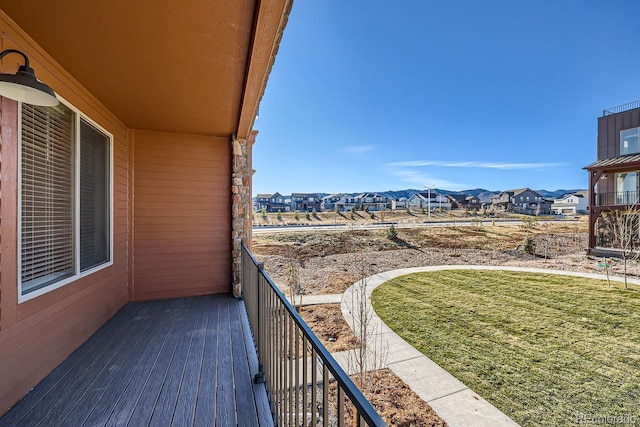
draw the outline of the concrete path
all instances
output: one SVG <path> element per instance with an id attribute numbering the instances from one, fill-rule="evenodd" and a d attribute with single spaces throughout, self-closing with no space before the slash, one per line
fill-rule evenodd
<path id="1" fill-rule="evenodd" d="M 325 295 L 304 295 L 302 298 L 302 306 L 314 305 L 323 304 L 336 304 L 341 302 L 343 294 L 327 294 Z M 288 296 L 286 298 L 291 302 L 290 298 Z"/>
<path id="2" fill-rule="evenodd" d="M 435 363 L 414 348 L 395 333 L 376 315 L 371 304 L 371 294 L 375 288 L 394 278 L 413 273 L 457 269 L 502 270 L 575 276 L 607 280 L 605 275 L 555 270 L 513 267 L 466 265 L 446 265 L 398 269 L 366 277 L 365 302 L 365 310 L 371 317 L 371 328 L 379 333 L 382 345 L 378 347 L 387 350 L 386 365 L 436 411 L 451 427 L 462 426 L 494 427 L 503 426 L 517 426 L 518 424 Z M 359 300 L 363 297 L 357 282 L 345 291 L 341 304 L 343 316 L 354 331 L 356 327 L 352 313 L 360 308 Z M 609 277 L 613 281 L 624 282 L 622 277 Z M 640 280 L 628 279 L 629 283 L 640 284 Z"/>

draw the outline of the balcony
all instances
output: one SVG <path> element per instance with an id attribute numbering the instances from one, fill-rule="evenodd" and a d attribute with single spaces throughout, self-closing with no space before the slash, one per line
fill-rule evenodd
<path id="1" fill-rule="evenodd" d="M 625 191 L 621 192 L 614 192 L 596 193 L 595 196 L 594 205 L 599 207 L 604 206 L 632 206 L 637 205 L 640 201 L 640 192 L 636 191 Z"/>
<path id="2" fill-rule="evenodd" d="M 244 301 L 228 295 L 214 295 L 158 301 L 129 303 L 0 419 L 0 426 L 59 425 L 87 426 L 106 425 L 237 425 L 241 426 L 274 425 L 344 425 L 346 421 L 358 421 L 358 425 L 383 426 L 384 422 L 250 254 L 243 245 L 242 257 Z"/>
<path id="3" fill-rule="evenodd" d="M 640 108 L 640 100 L 633 102 L 606 109 L 603 110 L 603 117 L 616 114 L 638 108 Z"/>

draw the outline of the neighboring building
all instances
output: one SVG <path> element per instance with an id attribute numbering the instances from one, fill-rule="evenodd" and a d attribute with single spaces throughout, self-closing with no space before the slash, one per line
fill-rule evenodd
<path id="1" fill-rule="evenodd" d="M 311 212 L 312 210 L 320 211 L 321 201 L 320 196 L 316 193 L 292 193 L 290 200 L 290 207 L 291 211 Z"/>
<path id="2" fill-rule="evenodd" d="M 253 210 L 258 212 L 264 210 L 262 209 L 267 209 L 268 211 L 269 201 L 270 197 L 271 199 L 271 194 L 258 194 L 253 200 Z"/>
<path id="3" fill-rule="evenodd" d="M 391 199 L 390 202 L 390 209 L 394 210 L 399 209 L 397 210 L 406 209 L 408 199 L 405 197 L 401 197 L 398 199 Z"/>
<path id="4" fill-rule="evenodd" d="M 353 198 L 359 210 L 373 211 L 377 211 L 386 210 L 390 208 L 389 199 L 385 196 L 380 195 L 375 193 L 362 193 Z"/>
<path id="5" fill-rule="evenodd" d="M 251 245 L 251 151 L 256 133 L 252 128 L 291 8 L 290 0 L 167 3 L 155 8 L 152 2 L 41 2 L 27 1 L 1 1 L 0 38 L 3 47 L 23 51 L 39 78 L 56 91 L 62 101 L 57 107 L 37 106 L 7 98 L 0 98 L 1 217 L 0 230 L 0 413 L 1 417 L 128 303 L 220 293 L 240 295 L 241 242 Z M 227 342 L 224 362 L 210 359 L 204 362 L 208 370 L 229 373 L 237 357 L 234 346 Z M 15 54 L 2 60 L 2 72 L 12 74 L 27 61 Z M 179 325 L 174 334 L 204 338 L 194 325 Z M 107 364 L 94 367 L 116 380 L 119 367 Z M 236 330 L 243 329 L 240 310 L 223 314 L 231 317 Z M 102 392 L 84 408 L 88 417 Z M 112 350 L 106 341 L 104 347 L 91 350 L 95 355 Z M 65 365 L 64 376 L 74 371 L 71 362 Z M 148 322 L 145 316 L 127 321 Z M 208 386 L 199 393 L 216 393 Z M 253 383 L 247 370 L 246 384 Z"/>
<path id="6" fill-rule="evenodd" d="M 336 204 L 337 203 L 344 200 L 344 199 L 349 196 L 344 193 L 339 193 L 335 194 L 331 194 L 321 198 L 320 206 L 320 210 L 325 211 L 331 211 L 335 210 Z"/>
<path id="7" fill-rule="evenodd" d="M 507 190 L 491 197 L 491 209 L 500 212 L 510 212 L 530 215 L 549 214 L 551 210 L 551 206 L 552 202 L 533 190 L 526 188 L 520 188 L 522 189 Z"/>
<path id="8" fill-rule="evenodd" d="M 584 168 L 589 172 L 589 250 L 591 251 L 597 247 L 608 247 L 615 245 L 611 230 L 611 225 L 607 218 L 609 212 L 624 210 L 637 210 L 638 206 L 640 190 L 640 101 L 631 103 L 604 110 L 602 117 L 598 118 L 597 155 L 597 160 Z M 632 245 L 637 248 L 638 244 L 637 238 Z"/>
<path id="9" fill-rule="evenodd" d="M 481 208 L 481 204 L 479 198 L 465 194 L 451 194 L 446 196 L 450 203 L 452 209 L 457 209 L 480 210 Z"/>
<path id="10" fill-rule="evenodd" d="M 588 214 L 588 194 L 587 190 L 582 192 L 568 193 L 557 199 L 554 199 L 551 208 L 552 213 L 558 215 L 565 215 Z"/>
<path id="11" fill-rule="evenodd" d="M 419 192 L 411 196 L 407 201 L 407 208 L 413 210 L 432 209 L 430 210 L 440 209 L 451 210 L 451 205 L 450 200 L 444 195 L 440 194 L 435 191 Z"/>
<path id="12" fill-rule="evenodd" d="M 359 210 L 378 211 L 390 209 L 391 205 L 389 198 L 375 193 L 362 193 L 355 196 L 346 195 L 334 204 L 342 212 L 353 210 Z"/>
<path id="13" fill-rule="evenodd" d="M 284 196 L 277 192 L 272 194 L 258 194 L 256 198 L 255 206 L 254 210 L 259 212 L 263 210 L 263 209 L 267 212 L 274 213 L 279 211 L 282 212 L 286 212 L 290 210 L 290 206 L 287 202 L 287 200 Z"/>

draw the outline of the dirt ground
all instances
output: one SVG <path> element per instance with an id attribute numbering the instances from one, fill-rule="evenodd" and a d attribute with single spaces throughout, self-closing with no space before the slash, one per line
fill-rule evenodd
<path id="1" fill-rule="evenodd" d="M 528 225 L 520 224 L 500 225 L 486 221 L 477 227 L 462 226 L 407 228 L 397 228 L 397 236 L 390 239 L 388 229 L 378 230 L 327 231 L 307 232 L 254 234 L 252 251 L 260 261 L 264 262 L 266 271 L 284 292 L 288 293 L 287 272 L 292 259 L 297 262 L 299 282 L 304 295 L 341 293 L 361 277 L 399 268 L 434 265 L 475 264 L 515 266 L 602 273 L 596 258 L 586 256 L 587 238 L 587 221 Z M 632 263 L 628 265 L 628 276 L 637 277 L 640 271 L 639 263 Z M 613 262 L 612 274 L 622 274 L 624 264 L 619 260 Z M 524 243 L 527 237 L 531 238 L 535 250 L 531 253 L 525 252 Z"/>
<path id="2" fill-rule="evenodd" d="M 364 394 L 385 421 L 389 426 L 410 427 L 443 427 L 448 425 L 426 403 L 389 369 L 383 369 L 373 372 L 369 379 L 370 385 L 365 388 Z M 353 411 L 348 407 L 345 425 L 356 425 L 353 421 Z M 330 393 L 335 396 L 335 384 L 331 385 Z M 357 383 L 357 379 L 354 375 L 352 379 Z"/>
<path id="3" fill-rule="evenodd" d="M 587 224 L 585 220 L 559 223 L 540 223 L 526 220 L 505 225 L 485 218 L 474 221 L 474 226 L 460 226 L 404 228 L 401 220 L 394 237 L 388 229 L 273 233 L 255 234 L 251 250 L 258 260 L 264 262 L 266 271 L 286 295 L 289 291 L 288 280 L 291 264 L 295 265 L 300 291 L 305 295 L 341 293 L 362 277 L 399 268 L 434 265 L 453 265 L 466 264 L 515 266 L 599 273 L 603 273 L 597 258 L 586 256 L 587 238 Z M 407 406 L 411 390 L 396 377 L 381 372 L 379 377 L 392 382 L 387 392 L 375 406 L 392 425 L 444 425 L 427 404 L 420 400 Z M 322 306 L 304 307 L 301 315 L 331 352 L 357 347 L 357 340 L 342 317 L 338 303 Z M 628 277 L 640 277 L 640 265 L 635 261 L 627 266 Z M 609 273 L 622 276 L 623 262 L 615 259 Z M 422 415 L 412 418 L 415 411 Z M 531 245 L 525 244 L 528 237 Z M 430 420 L 422 423 L 415 420 Z"/>

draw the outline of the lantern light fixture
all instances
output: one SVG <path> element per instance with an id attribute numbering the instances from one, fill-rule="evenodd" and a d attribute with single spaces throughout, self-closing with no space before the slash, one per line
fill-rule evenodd
<path id="1" fill-rule="evenodd" d="M 11 53 L 20 54 L 24 60 L 24 65 L 19 66 L 18 71 L 14 74 L 0 73 L 0 96 L 6 97 L 21 102 L 39 106 L 55 106 L 59 104 L 54 91 L 47 85 L 41 82 L 36 78 L 34 70 L 30 67 L 28 57 L 21 51 L 14 49 L 8 49 L 0 52 L 0 59 Z"/>

